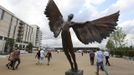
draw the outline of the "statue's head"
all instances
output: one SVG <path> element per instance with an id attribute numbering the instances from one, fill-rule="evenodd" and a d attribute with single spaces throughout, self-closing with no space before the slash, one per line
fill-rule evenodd
<path id="1" fill-rule="evenodd" d="M 68 21 L 71 21 L 72 20 L 74 15 L 73 14 L 69 14 L 71 15 L 68 15 Z"/>

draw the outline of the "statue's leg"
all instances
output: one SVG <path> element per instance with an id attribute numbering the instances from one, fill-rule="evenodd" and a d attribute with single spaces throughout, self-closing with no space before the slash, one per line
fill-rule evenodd
<path id="1" fill-rule="evenodd" d="M 63 49 L 66 56 L 70 64 L 71 68 L 71 70 L 74 70 L 73 63 L 71 59 L 70 55 L 67 49 Z"/>
<path id="2" fill-rule="evenodd" d="M 70 46 L 69 51 L 73 60 L 74 64 L 75 71 L 78 71 L 78 66 L 77 65 L 75 53 L 72 46 L 71 48 Z"/>
<path id="3" fill-rule="evenodd" d="M 75 53 L 74 51 L 72 42 L 71 37 L 68 37 L 67 46 L 68 46 L 68 50 L 70 54 L 72 59 L 73 59 L 74 67 L 75 71 L 78 71 L 78 68 L 76 60 Z"/>
<path id="4" fill-rule="evenodd" d="M 62 37 L 62 42 L 64 53 L 66 56 L 70 64 L 71 68 L 71 70 L 74 70 L 73 63 L 71 59 L 71 57 L 68 50 L 67 42 L 65 40 L 66 40 L 68 39 L 63 40 L 65 39 Z"/>

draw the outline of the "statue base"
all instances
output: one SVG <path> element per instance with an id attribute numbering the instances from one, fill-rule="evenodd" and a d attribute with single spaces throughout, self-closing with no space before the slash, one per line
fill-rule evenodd
<path id="1" fill-rule="evenodd" d="M 69 69 L 69 70 L 65 72 L 65 75 L 83 75 L 83 70 L 79 70 L 76 72 Z"/>

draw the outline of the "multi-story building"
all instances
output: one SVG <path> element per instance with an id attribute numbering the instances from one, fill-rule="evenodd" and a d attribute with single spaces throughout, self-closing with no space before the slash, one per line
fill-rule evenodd
<path id="1" fill-rule="evenodd" d="M 33 39 L 33 36 L 37 36 L 37 34 L 40 30 L 39 31 L 39 27 L 36 29 L 33 27 L 29 25 L 25 22 L 18 18 L 12 13 L 1 6 L 0 7 L 0 52 L 9 52 L 10 50 L 4 48 L 7 46 L 6 44 L 8 40 L 9 39 L 13 39 L 14 41 L 13 40 L 14 44 L 13 43 L 14 47 L 19 47 L 21 49 L 26 49 L 26 46 L 29 45 L 27 44 L 31 42 L 32 43 Z M 38 45 L 39 40 L 38 43 L 36 40 L 39 38 L 37 37 L 34 38 L 34 39 L 36 42 L 33 43 L 35 47 L 36 46 L 38 46 L 41 44 L 39 43 Z M 36 32 L 36 33 L 33 32 L 37 31 Z"/>
<path id="2" fill-rule="evenodd" d="M 0 42 L 1 46 L 0 44 L 0 51 L 3 51 L 4 50 L 7 38 L 13 38 L 15 34 L 14 31 L 15 30 L 17 29 L 15 29 L 18 24 L 16 23 L 18 23 L 18 19 L 14 16 L 14 14 L 4 8 L 0 6 L 0 38 L 1 36 Z"/>
<path id="3" fill-rule="evenodd" d="M 18 47 L 25 50 L 27 45 L 28 45 L 28 42 L 29 44 L 32 40 L 31 41 L 32 36 L 33 28 L 29 25 L 21 21 L 19 24 L 19 26 L 17 28 L 17 37 L 15 38 L 16 42 L 15 47 Z"/>
<path id="4" fill-rule="evenodd" d="M 32 43 L 35 48 L 40 48 L 41 46 L 42 34 L 41 30 L 40 32 L 40 27 L 36 25 L 32 25 L 34 31 L 33 32 L 32 37 L 33 35 L 32 39 Z"/>

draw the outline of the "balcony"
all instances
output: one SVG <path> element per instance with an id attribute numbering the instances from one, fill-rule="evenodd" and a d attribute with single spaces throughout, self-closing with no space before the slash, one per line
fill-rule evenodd
<path id="1" fill-rule="evenodd" d="M 21 33 L 19 32 L 24 32 L 24 29 L 19 29 L 18 32 Z"/>
<path id="2" fill-rule="evenodd" d="M 23 33 L 19 33 L 18 36 L 23 36 Z"/>
<path id="3" fill-rule="evenodd" d="M 18 42 L 22 42 L 22 39 L 18 37 L 16 40 Z"/>
<path id="4" fill-rule="evenodd" d="M 24 27 L 23 26 L 19 26 L 19 29 L 23 29 Z"/>
<path id="5" fill-rule="evenodd" d="M 23 25 L 26 24 L 22 21 L 21 20 L 19 24 L 21 25 Z"/>

